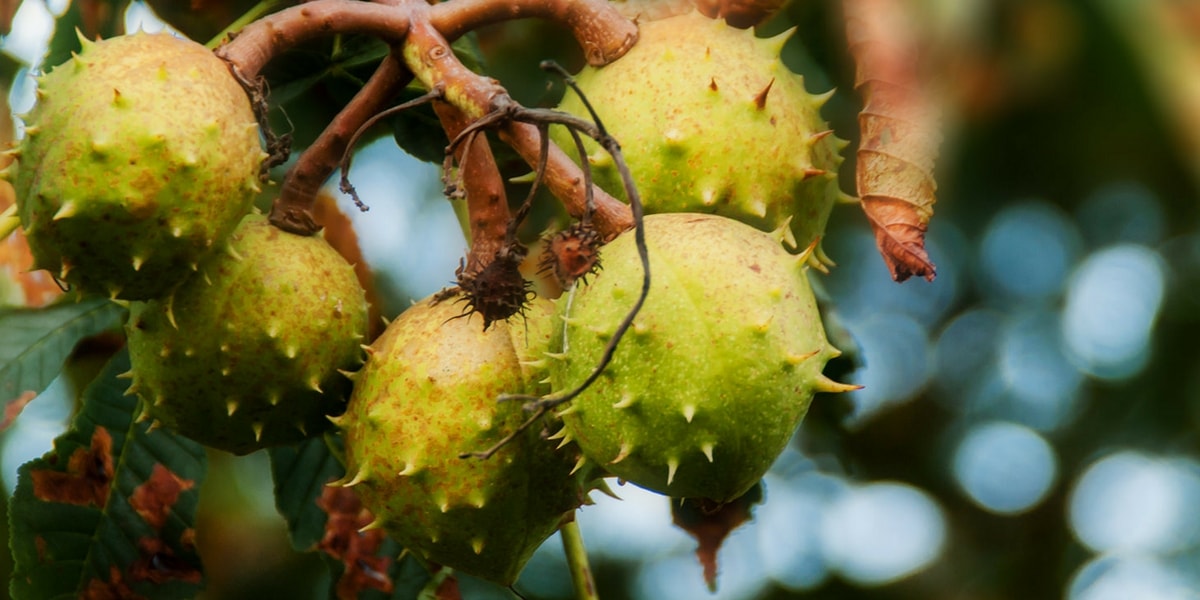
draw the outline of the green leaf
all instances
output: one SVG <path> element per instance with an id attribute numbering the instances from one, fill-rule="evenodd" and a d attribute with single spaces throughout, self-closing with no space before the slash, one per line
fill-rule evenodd
<path id="1" fill-rule="evenodd" d="M 431 579 L 429 571 L 410 554 L 398 559 L 404 549 L 380 529 L 358 531 L 372 520 L 370 514 L 364 510 L 352 488 L 337 487 L 326 485 L 344 476 L 344 468 L 334 452 L 340 452 L 340 438 L 328 435 L 325 439 L 313 438 L 296 445 L 269 449 L 276 494 L 276 505 L 288 524 L 293 547 L 301 551 L 319 550 L 333 575 L 330 598 L 354 597 L 363 600 L 410 600 L 416 597 Z"/>
<path id="2" fill-rule="evenodd" d="M 61 371 L 64 362 L 80 340 L 121 326 L 127 313 L 126 309 L 106 299 L 94 299 L 78 302 L 65 301 L 43 308 L 0 308 L 0 402 L 7 403 L 24 395 L 41 393 Z"/>
<path id="3" fill-rule="evenodd" d="M 345 470 L 327 446 L 324 437 L 315 437 L 295 445 L 272 448 L 268 450 L 274 482 L 276 507 L 287 522 L 293 548 L 299 551 L 310 551 L 317 547 L 325 532 L 327 513 L 317 504 L 327 484 L 341 477 Z"/>
<path id="4" fill-rule="evenodd" d="M 55 450 L 19 468 L 16 492 L 9 507 L 10 543 L 16 565 L 10 583 L 11 597 L 17 600 L 117 597 L 172 598 L 195 597 L 201 587 L 200 561 L 194 547 L 194 521 L 200 486 L 207 467 L 203 447 L 160 428 L 150 433 L 148 422 L 135 420 L 139 403 L 135 397 L 125 395 L 129 382 L 117 375 L 129 369 L 128 353 L 122 350 L 84 392 L 83 405 L 70 430 L 55 440 Z"/>

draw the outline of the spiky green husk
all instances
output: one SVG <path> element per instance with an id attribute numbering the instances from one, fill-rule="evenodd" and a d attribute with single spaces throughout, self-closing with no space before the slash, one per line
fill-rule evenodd
<path id="1" fill-rule="evenodd" d="M 496 322 L 485 333 L 478 317 L 460 318 L 462 307 L 450 301 L 435 303 L 426 300 L 405 311 L 374 344 L 365 368 L 358 375 L 347 412 L 338 421 L 345 438 L 347 479 L 382 526 L 405 547 L 438 564 L 503 584 L 511 584 L 536 548 L 556 530 L 562 518 L 583 502 L 585 489 L 571 473 L 579 456 L 540 436 L 540 424 L 527 431 L 488 459 L 458 458 L 460 453 L 487 450 L 527 418 L 519 402 L 496 402 L 499 394 L 533 392 L 536 384 L 525 378 L 534 372 L 521 369 L 519 348 L 526 347 L 525 330 L 519 323 Z M 531 348 L 546 343 L 530 339 Z"/>
<path id="2" fill-rule="evenodd" d="M 815 391 L 839 389 L 821 374 L 824 364 L 838 352 L 827 342 L 805 271 L 806 256 L 792 256 L 780 245 L 780 234 L 770 235 L 721 216 L 676 213 L 647 216 L 644 222 L 651 263 L 652 286 L 643 308 L 622 340 L 604 374 L 562 411 L 565 428 L 587 457 L 617 477 L 670 496 L 704 498 L 724 503 L 741 495 L 760 479 L 787 443 L 806 412 Z M 551 362 L 552 388 L 557 392 L 575 388 L 592 370 L 641 289 L 642 271 L 632 233 L 625 233 L 602 249 L 603 271 L 590 283 L 558 299 L 562 324 L 550 344 L 558 353 Z"/>
<path id="3" fill-rule="evenodd" d="M 689 212 L 712 213 L 734 218 L 770 232 L 790 219 L 798 247 L 804 248 L 823 233 L 832 207 L 842 195 L 836 179 L 844 143 L 833 136 L 818 111 L 828 95 L 810 95 L 805 88 L 803 77 L 790 71 L 779 59 L 779 52 L 790 33 L 767 39 L 756 38 L 751 30 L 738 30 L 695 12 L 640 24 L 639 42 L 622 58 L 601 68 L 586 68 L 575 78 L 607 128 L 620 143 L 647 212 Z M 588 139 L 585 145 L 599 185 L 624 198 L 624 190 L 611 157 Z M 569 92 L 559 109 L 588 119 L 588 115 L 579 98 Z M 553 140 L 571 155 L 578 155 L 567 132 L 554 128 Z"/>
<path id="4" fill-rule="evenodd" d="M 263 215 L 248 215 L 230 238 L 228 248 L 211 256 L 200 266 L 200 272 L 180 287 L 170 299 L 133 303 L 126 328 L 132 365 L 132 387 L 140 396 L 147 416 L 205 445 L 241 454 L 265 447 L 298 441 L 329 426 L 327 415 L 341 411 L 350 382 L 337 370 L 354 370 L 362 363 L 361 341 L 367 330 L 367 303 L 352 267 L 320 237 L 305 237 L 286 233 L 270 225 Z"/>
<path id="5" fill-rule="evenodd" d="M 220 245 L 247 212 L 259 188 L 258 173 L 263 157 L 256 121 L 248 99 L 223 62 L 199 44 L 167 35 L 139 33 L 94 43 L 85 41 L 83 51 L 39 80 L 37 105 L 25 118 L 28 129 L 16 152 L 15 181 L 21 224 L 25 228 L 36 266 L 85 291 L 134 301 L 162 297 L 185 279 L 204 256 Z"/>

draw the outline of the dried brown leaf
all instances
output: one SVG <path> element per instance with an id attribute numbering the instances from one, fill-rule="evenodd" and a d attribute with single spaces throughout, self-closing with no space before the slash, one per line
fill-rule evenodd
<path id="1" fill-rule="evenodd" d="M 15 420 L 20 414 L 25 406 L 38 395 L 32 391 L 26 391 L 14 399 L 10 400 L 4 407 L 2 420 L 0 420 L 0 432 L 2 432 L 12 425 Z"/>
<path id="2" fill-rule="evenodd" d="M 128 500 L 133 509 L 155 530 L 161 530 L 170 515 L 181 493 L 194 487 L 194 481 L 181 478 L 161 463 L 155 463 L 150 477 L 134 489 Z"/>
<path id="3" fill-rule="evenodd" d="M 702 566 L 706 584 L 710 591 L 716 591 L 717 567 L 717 553 L 724 541 L 732 531 L 752 518 L 752 507 L 762 501 L 763 494 L 760 483 L 745 494 L 729 503 L 721 504 L 705 499 L 671 499 L 673 521 L 675 525 L 686 531 L 698 541 L 696 555 Z"/>
<path id="4" fill-rule="evenodd" d="M 112 449 L 112 437 L 104 427 L 96 426 L 89 449 L 78 448 L 72 453 L 65 471 L 49 469 L 38 469 L 29 471 L 33 479 L 34 496 L 41 501 L 100 507 L 105 506 L 114 474 L 114 465 Z"/>
<path id="5" fill-rule="evenodd" d="M 855 87 L 864 98 L 864 106 L 859 116 L 861 141 L 857 156 L 857 190 L 864 210 L 873 228 L 878 248 L 895 280 L 902 281 L 914 275 L 933 281 L 937 271 L 925 249 L 925 237 L 936 199 L 933 167 L 940 141 L 936 114 L 929 96 L 925 93 L 918 70 L 918 45 L 908 11 L 913 4 L 899 0 L 844 0 L 848 47 L 857 67 Z"/>
<path id="6" fill-rule="evenodd" d="M 360 530 L 373 522 L 374 518 L 370 511 L 364 507 L 352 488 L 326 486 L 317 500 L 318 506 L 328 514 L 324 538 L 318 543 L 318 548 L 343 563 L 344 571 L 336 586 L 338 600 L 352 600 L 358 598 L 361 592 L 369 589 L 378 590 L 388 594 L 392 593 L 393 583 L 388 573 L 391 563 L 390 557 L 376 555 L 385 540 L 385 532 L 381 529 Z"/>

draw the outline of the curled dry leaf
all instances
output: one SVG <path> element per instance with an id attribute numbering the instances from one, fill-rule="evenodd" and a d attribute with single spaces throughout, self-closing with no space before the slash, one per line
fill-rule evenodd
<path id="1" fill-rule="evenodd" d="M 844 0 L 848 47 L 856 65 L 855 87 L 864 98 L 864 106 L 859 116 L 861 140 L 857 156 L 857 192 L 875 234 L 877 246 L 895 280 L 901 282 L 914 275 L 933 281 L 936 271 L 925 249 L 925 236 L 935 201 L 936 184 L 932 172 L 939 141 L 937 117 L 932 102 L 923 89 L 918 69 L 917 43 L 908 11 L 913 3 L 900 0 Z"/>
<path id="2" fill-rule="evenodd" d="M 386 535 L 382 529 L 362 529 L 374 521 L 374 517 L 361 503 L 357 495 L 351 488 L 337 487 L 325 487 L 317 501 L 318 506 L 329 515 L 324 535 L 317 548 L 343 563 L 344 572 L 336 584 L 336 593 L 339 600 L 358 598 L 360 594 L 368 590 L 374 590 L 389 594 L 393 591 L 393 582 L 388 573 L 392 558 L 377 555 Z"/>

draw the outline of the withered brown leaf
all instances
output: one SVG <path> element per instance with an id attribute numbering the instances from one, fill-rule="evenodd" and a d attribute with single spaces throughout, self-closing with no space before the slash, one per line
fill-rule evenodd
<path id="1" fill-rule="evenodd" d="M 857 154 L 857 192 L 875 234 L 877 246 L 895 280 L 901 282 L 914 275 L 933 281 L 937 271 L 925 250 L 925 237 L 936 199 L 933 168 L 940 140 L 936 112 L 921 80 L 918 67 L 918 43 L 910 21 L 912 3 L 904 0 L 845 0 L 844 9 L 848 46 L 856 66 L 855 88 L 863 96 L 864 106 L 859 115 L 861 141 Z"/>

